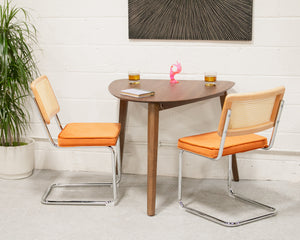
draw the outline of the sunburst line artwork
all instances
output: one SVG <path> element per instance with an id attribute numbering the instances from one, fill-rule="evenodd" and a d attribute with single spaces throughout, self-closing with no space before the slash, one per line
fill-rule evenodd
<path id="1" fill-rule="evenodd" d="M 241 40 L 248 41 L 252 40 L 252 16 L 253 0 L 128 0 L 129 18 L 129 39 L 169 39 L 192 40 Z"/>

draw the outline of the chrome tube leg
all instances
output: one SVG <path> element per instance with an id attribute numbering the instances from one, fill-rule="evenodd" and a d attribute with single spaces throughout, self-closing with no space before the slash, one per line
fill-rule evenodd
<path id="1" fill-rule="evenodd" d="M 117 184 L 121 181 L 122 173 L 121 159 L 120 150 L 120 141 L 118 138 L 117 147 L 117 155 L 116 160 L 117 158 L 117 163 L 118 175 Z"/>
<path id="2" fill-rule="evenodd" d="M 181 150 L 180 149 L 179 156 L 179 165 L 178 182 L 178 201 L 181 207 L 184 207 L 184 205 L 182 201 L 182 162 L 183 152 L 185 151 Z"/>
<path id="3" fill-rule="evenodd" d="M 232 155 L 229 155 L 228 162 L 228 183 L 227 181 L 228 188 L 228 192 L 230 196 L 236 199 L 264 209 L 268 211 L 254 217 L 236 221 L 231 221 L 223 220 L 217 217 L 215 217 L 206 213 L 184 205 L 182 201 L 182 160 L 183 150 L 180 150 L 179 157 L 179 163 L 178 186 L 178 201 L 181 207 L 188 212 L 201 217 L 209 220 L 224 226 L 230 227 L 234 227 L 239 226 L 246 224 L 263 219 L 277 215 L 276 209 L 272 207 L 247 198 L 240 195 L 234 192 L 232 188 Z"/>
<path id="4" fill-rule="evenodd" d="M 114 205 L 117 199 L 117 181 L 119 184 L 119 182 L 121 178 L 121 170 L 120 163 L 117 152 L 119 150 L 114 150 L 113 146 L 108 146 L 105 148 L 109 148 L 111 152 L 112 168 L 112 182 L 85 183 L 65 183 L 67 184 L 59 183 L 55 183 L 50 186 L 47 190 L 42 197 L 41 201 L 43 204 L 60 205 L 103 205 L 107 206 L 110 205 Z M 76 187 L 91 187 L 93 186 L 97 186 L 101 187 L 104 186 L 108 186 L 113 188 L 113 199 L 107 200 L 54 200 L 48 199 L 48 198 L 51 193 L 55 188 Z M 117 160 L 119 169 L 118 180 L 116 174 Z M 46 124 L 47 131 L 50 133 L 49 130 Z M 53 143 L 57 148 L 57 146 L 53 141 Z M 59 123 L 60 123 L 58 118 L 57 116 L 58 122 Z"/>
<path id="5" fill-rule="evenodd" d="M 111 151 L 112 155 L 111 153 L 112 167 L 112 179 L 113 195 L 113 202 L 115 202 L 117 198 L 117 194 L 116 177 L 116 155 L 115 151 L 111 146 L 110 149 Z"/>
<path id="6" fill-rule="evenodd" d="M 109 148 L 111 152 L 112 174 L 112 182 L 89 183 L 71 183 L 66 184 L 58 183 L 52 184 L 47 190 L 43 196 L 41 201 L 43 204 L 62 205 L 60 204 L 67 205 L 98 205 L 113 206 L 117 200 L 117 184 L 116 169 L 117 155 L 115 149 L 109 145 L 108 149 Z M 108 200 L 49 200 L 48 198 L 52 190 L 56 188 L 77 187 L 93 187 L 98 186 L 100 187 L 105 186 L 107 186 L 112 187 L 113 191 L 113 198 Z"/>
<path id="7" fill-rule="evenodd" d="M 228 192 L 231 197 L 233 193 L 232 186 L 232 155 L 228 155 Z"/>

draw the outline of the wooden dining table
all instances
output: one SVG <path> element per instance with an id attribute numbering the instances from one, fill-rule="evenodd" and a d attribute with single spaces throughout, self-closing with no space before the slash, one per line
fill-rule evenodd
<path id="1" fill-rule="evenodd" d="M 148 151 L 147 160 L 148 167 L 147 170 L 147 214 L 151 216 L 155 215 L 156 191 L 157 163 L 158 140 L 159 124 L 159 113 L 160 111 L 183 105 L 217 97 L 221 98 L 219 99 L 222 107 L 228 90 L 234 86 L 234 82 L 230 81 L 217 81 L 216 86 L 208 87 L 205 86 L 205 82 L 200 80 L 181 80 L 179 83 L 171 84 L 169 80 L 147 79 L 140 80 L 140 84 L 132 85 L 129 83 L 128 79 L 119 79 L 113 81 L 109 86 L 109 92 L 120 100 L 119 111 L 119 122 L 121 123 L 120 144 L 120 156 L 122 161 L 123 155 L 126 120 L 127 116 L 128 102 L 139 102 L 148 104 L 148 118 L 147 153 Z M 139 98 L 121 95 L 121 90 L 130 88 L 134 88 L 154 91 L 156 95 Z M 238 172 L 235 155 L 234 155 L 232 167 L 234 180 L 238 181 Z"/>

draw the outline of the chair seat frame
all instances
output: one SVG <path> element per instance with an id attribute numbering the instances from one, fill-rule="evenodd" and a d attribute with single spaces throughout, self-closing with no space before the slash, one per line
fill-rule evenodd
<path id="1" fill-rule="evenodd" d="M 114 206 L 117 200 L 117 186 L 121 180 L 121 169 L 120 160 L 112 146 L 107 147 L 111 152 L 112 178 L 112 182 L 106 182 L 84 183 L 54 183 L 50 185 L 42 197 L 41 203 L 51 205 L 91 205 L 110 206 Z M 48 199 L 52 191 L 57 188 L 83 187 L 104 187 L 106 186 L 111 187 L 113 194 L 112 199 L 104 200 L 54 200 Z M 116 174 L 116 166 L 118 169 L 118 174 Z M 117 158 L 117 163 L 116 161 Z"/>
<path id="2" fill-rule="evenodd" d="M 112 146 L 90 146 L 82 147 L 84 146 L 72 147 L 60 147 L 54 140 L 51 134 L 47 124 L 42 116 L 42 114 L 38 106 L 37 102 L 35 98 L 33 98 L 39 111 L 42 120 L 49 140 L 52 145 L 57 148 L 64 149 L 77 148 L 75 149 L 82 148 L 97 148 L 102 147 L 109 149 L 111 153 L 112 177 L 112 182 L 83 183 L 54 183 L 48 187 L 41 199 L 41 203 L 48 205 L 91 205 L 110 206 L 114 206 L 117 201 L 117 185 L 121 182 L 122 170 L 120 158 L 120 150 L 119 139 L 116 144 L 117 148 L 117 152 Z M 103 187 L 107 186 L 112 188 L 112 198 L 107 200 L 54 200 L 48 199 L 52 191 L 57 188 L 83 187 L 97 187 L 95 186 Z M 60 129 L 63 130 L 63 128 L 59 118 L 56 113 L 55 118 L 56 122 Z"/>
<path id="3" fill-rule="evenodd" d="M 239 226 L 274 216 L 277 214 L 277 210 L 275 208 L 248 198 L 234 192 L 232 185 L 232 155 L 228 155 L 229 160 L 228 163 L 228 178 L 227 182 L 228 192 L 229 196 L 248 204 L 267 210 L 267 212 L 260 215 L 242 220 L 235 221 L 231 221 L 223 220 L 217 217 L 208 214 L 202 211 L 197 210 L 193 208 L 185 206 L 182 199 L 182 168 L 183 154 L 185 151 L 193 154 L 207 158 L 211 160 L 219 160 L 222 158 L 223 152 L 226 136 L 232 110 L 228 109 L 222 134 L 218 155 L 216 158 L 210 158 L 191 152 L 181 149 L 179 153 L 179 163 L 178 186 L 178 202 L 180 207 L 184 209 L 188 212 L 196 215 L 219 224 L 228 227 L 234 227 Z M 277 132 L 278 126 L 284 103 L 284 100 L 281 100 L 276 119 L 273 129 L 271 137 L 269 141 L 268 147 L 261 149 L 268 150 L 273 146 L 275 137 Z"/>

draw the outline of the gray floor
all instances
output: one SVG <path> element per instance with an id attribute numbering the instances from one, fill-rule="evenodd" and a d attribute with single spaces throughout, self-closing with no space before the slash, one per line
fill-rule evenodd
<path id="1" fill-rule="evenodd" d="M 119 189 L 120 202 L 114 207 L 90 206 L 56 206 L 42 205 L 39 200 L 47 186 L 53 182 L 86 181 L 98 181 L 95 174 L 78 173 L 38 170 L 31 177 L 21 180 L 0 180 L 0 240 L 40 240 L 115 239 L 239 239 L 243 240 L 252 239 L 290 239 L 300 239 L 300 183 L 295 183 L 275 181 L 242 181 L 234 185 L 239 192 L 277 208 L 279 212 L 277 216 L 257 222 L 234 228 L 227 228 L 190 214 L 179 208 L 176 202 L 177 196 L 177 179 L 169 177 L 159 177 L 157 181 L 157 215 L 149 218 L 146 214 L 146 176 L 125 175 Z M 220 216 L 248 217 L 254 214 L 256 210 L 244 207 L 239 203 L 228 197 L 222 198 L 225 193 L 226 182 L 221 180 L 204 180 L 184 179 L 184 187 L 185 202 L 190 206 L 213 212 Z M 62 193 L 57 192 L 53 197 L 61 197 Z M 86 196 L 93 198 L 96 196 L 81 192 Z M 68 196 L 68 192 L 62 196 Z M 108 188 L 103 191 L 107 192 Z"/>

